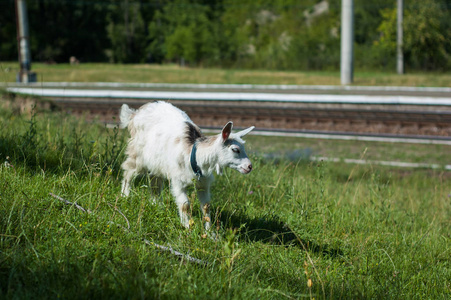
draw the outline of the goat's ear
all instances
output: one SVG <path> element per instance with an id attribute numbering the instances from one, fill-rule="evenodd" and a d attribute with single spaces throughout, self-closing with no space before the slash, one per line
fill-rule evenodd
<path id="1" fill-rule="evenodd" d="M 248 128 L 241 131 L 235 134 L 238 135 L 236 136 L 242 137 L 249 133 L 251 131 L 256 127 L 254 126 L 252 126 Z"/>
<path id="2" fill-rule="evenodd" d="M 228 139 L 230 135 L 232 130 L 233 124 L 230 120 L 224 127 L 222 130 L 222 139 L 224 143 L 227 139 Z"/>

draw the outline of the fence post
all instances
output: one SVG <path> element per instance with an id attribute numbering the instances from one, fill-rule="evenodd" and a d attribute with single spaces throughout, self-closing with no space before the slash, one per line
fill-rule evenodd
<path id="1" fill-rule="evenodd" d="M 353 53 L 354 31 L 354 15 L 353 0 L 342 0 L 341 25 L 341 85 L 347 85 L 353 83 Z"/>
<path id="2" fill-rule="evenodd" d="M 16 81 L 25 83 L 36 82 L 36 73 L 30 72 L 31 68 L 31 58 L 29 40 L 29 33 L 28 20 L 27 9 L 25 0 L 15 0 L 16 12 L 16 19 L 17 33 L 18 51 L 20 70 L 17 76 Z"/>

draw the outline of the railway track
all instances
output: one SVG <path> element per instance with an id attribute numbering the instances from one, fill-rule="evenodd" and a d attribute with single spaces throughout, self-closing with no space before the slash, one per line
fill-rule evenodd
<path id="1" fill-rule="evenodd" d="M 202 127 L 222 127 L 228 120 L 233 120 L 238 127 L 254 126 L 263 130 L 313 131 L 344 132 L 367 134 L 394 134 L 420 136 L 430 136 L 451 137 L 451 112 L 441 109 L 427 110 L 414 107 L 399 109 L 395 107 L 367 106 L 363 107 L 336 105 L 286 105 L 282 106 L 275 103 L 234 103 L 192 101 L 168 100 L 186 112 L 194 122 Z M 118 112 L 122 103 L 127 103 L 136 108 L 148 102 L 125 99 L 121 101 L 101 100 L 95 99 L 82 101 L 74 99 L 54 99 L 53 104 L 61 110 L 76 115 L 83 115 L 89 119 L 97 119 L 103 122 L 110 123 L 117 122 Z"/>
<path id="2" fill-rule="evenodd" d="M 305 131 L 383 135 L 405 135 L 423 137 L 438 137 L 451 140 L 451 98 L 449 92 L 441 93 L 439 97 L 426 97 L 426 102 L 433 105 L 426 105 L 421 102 L 422 98 L 396 97 L 387 98 L 366 96 L 362 96 L 362 102 L 354 94 L 346 95 L 318 95 L 310 94 L 306 97 L 298 97 L 300 94 L 274 94 L 274 100 L 267 94 L 235 93 L 218 93 L 218 100 L 213 99 L 205 93 L 198 93 L 200 100 L 196 100 L 196 95 L 193 91 L 185 93 L 178 91 L 174 97 L 166 96 L 165 100 L 172 103 L 187 113 L 193 121 L 202 127 L 222 127 L 228 120 L 233 120 L 236 127 L 245 127 L 253 125 L 262 130 L 274 130 L 300 132 Z M 83 115 L 88 119 L 95 119 L 108 123 L 118 122 L 117 116 L 121 105 L 126 103 L 135 108 L 155 99 L 150 96 L 142 96 L 136 91 L 124 91 L 114 94 L 109 89 L 102 98 L 102 93 L 97 90 L 92 93 L 83 96 L 65 89 L 61 95 L 55 92 L 50 93 L 41 88 L 36 94 L 50 100 L 57 109 L 76 115 Z"/>

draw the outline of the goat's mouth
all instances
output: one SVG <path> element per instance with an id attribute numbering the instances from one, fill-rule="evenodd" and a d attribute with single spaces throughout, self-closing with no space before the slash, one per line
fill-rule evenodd
<path id="1" fill-rule="evenodd" d="M 243 174 L 247 174 L 251 172 L 253 170 L 251 169 L 247 169 L 240 167 L 239 172 Z"/>

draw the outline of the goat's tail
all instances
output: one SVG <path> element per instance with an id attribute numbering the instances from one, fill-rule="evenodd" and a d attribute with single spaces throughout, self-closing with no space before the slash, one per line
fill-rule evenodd
<path id="1" fill-rule="evenodd" d="M 127 104 L 123 104 L 121 108 L 120 115 L 120 128 L 125 128 L 129 125 L 130 121 L 135 113 L 136 111 L 128 106 Z"/>

